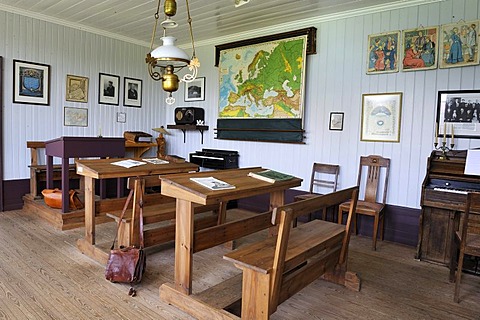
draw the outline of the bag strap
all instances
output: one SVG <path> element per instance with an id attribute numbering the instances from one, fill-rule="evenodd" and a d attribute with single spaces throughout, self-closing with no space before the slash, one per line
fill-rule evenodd
<path id="1" fill-rule="evenodd" d="M 117 240 L 119 228 L 120 228 L 121 222 L 123 218 L 129 203 L 132 197 L 134 190 L 130 190 L 129 194 L 124 205 L 122 212 L 117 224 L 117 228 L 116 232 L 115 237 L 112 244 L 111 249 L 112 250 L 114 249 L 116 240 Z M 142 242 L 143 240 L 143 235 L 142 237 Z M 143 229 L 142 232 L 143 234 Z M 142 244 L 143 246 L 143 243 Z"/>
<path id="2" fill-rule="evenodd" d="M 144 239 L 143 226 L 144 228 L 143 221 L 143 210 L 144 202 L 145 184 L 145 179 L 136 178 L 136 183 L 140 183 L 140 197 L 138 201 L 139 209 L 139 229 L 140 249 L 144 249 Z"/>

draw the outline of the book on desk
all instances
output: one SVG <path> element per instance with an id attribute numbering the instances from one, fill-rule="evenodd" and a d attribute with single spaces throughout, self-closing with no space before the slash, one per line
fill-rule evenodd
<path id="1" fill-rule="evenodd" d="M 136 142 L 134 143 L 145 142 L 151 142 L 152 138 L 152 135 L 149 134 L 144 132 L 138 131 L 125 131 L 124 133 L 124 137 L 127 141 Z"/>
<path id="2" fill-rule="evenodd" d="M 249 172 L 248 176 L 264 181 L 271 183 L 275 183 L 277 181 L 284 181 L 289 180 L 293 178 L 293 176 L 279 172 L 272 170 L 262 170 L 264 171 L 254 172 Z"/>
<path id="3" fill-rule="evenodd" d="M 224 181 L 217 179 L 213 177 L 201 177 L 199 178 L 190 178 L 190 180 L 211 190 L 218 190 L 233 189 L 236 187 Z"/>

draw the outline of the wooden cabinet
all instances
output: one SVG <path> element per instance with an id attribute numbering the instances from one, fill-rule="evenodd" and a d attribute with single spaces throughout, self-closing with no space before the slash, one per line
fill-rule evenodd
<path id="1" fill-rule="evenodd" d="M 419 237 L 419 241 L 417 249 L 417 254 L 416 258 L 423 260 L 440 263 L 441 264 L 448 265 L 450 259 L 451 249 L 451 243 L 453 234 L 458 227 L 460 216 L 460 212 L 452 210 L 433 207 L 423 207 L 421 216 Z"/>

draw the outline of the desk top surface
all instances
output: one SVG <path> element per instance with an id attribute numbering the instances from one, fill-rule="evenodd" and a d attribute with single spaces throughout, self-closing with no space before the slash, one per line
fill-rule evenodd
<path id="1" fill-rule="evenodd" d="M 248 172 L 258 172 L 266 169 L 259 167 L 223 170 L 199 172 L 186 174 L 172 175 L 163 176 L 161 191 L 164 195 L 205 205 L 231 200 L 244 198 L 256 195 L 279 191 L 299 186 L 301 185 L 302 179 L 295 177 L 286 181 L 277 181 L 274 183 L 267 182 L 248 176 Z M 196 183 L 189 179 L 194 177 L 213 177 L 235 186 L 235 189 L 211 190 Z"/>
<path id="2" fill-rule="evenodd" d="M 187 162 L 183 163 L 176 163 L 170 162 L 167 164 L 157 164 L 147 163 L 139 166 L 127 168 L 111 164 L 115 162 L 128 159 L 122 158 L 114 158 L 111 159 L 76 160 L 77 174 L 98 179 L 114 178 L 140 176 L 155 175 L 182 173 L 186 173 L 192 171 L 198 171 L 198 165 Z M 134 160 L 143 161 L 140 159 L 136 159 Z"/>

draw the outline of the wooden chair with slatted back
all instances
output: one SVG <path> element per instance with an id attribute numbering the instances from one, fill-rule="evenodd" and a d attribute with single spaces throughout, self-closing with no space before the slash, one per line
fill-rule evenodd
<path id="1" fill-rule="evenodd" d="M 382 157 L 378 155 L 360 156 L 359 169 L 357 183 L 361 188 L 364 185 L 364 199 L 357 202 L 356 211 L 353 218 L 353 226 L 356 234 L 358 233 L 357 226 L 357 215 L 360 214 L 374 217 L 372 250 L 376 250 L 376 246 L 378 231 L 380 228 L 380 237 L 383 241 L 384 233 L 384 211 L 386 200 L 389 176 L 390 159 Z M 349 202 L 345 202 L 339 206 L 338 223 L 342 223 L 344 212 L 348 212 Z M 378 193 L 383 183 L 383 195 Z M 377 201 L 378 197 L 382 200 Z M 367 170 L 366 175 L 364 170 Z M 362 180 L 365 180 L 363 185 Z"/>
<path id="2" fill-rule="evenodd" d="M 459 301 L 459 293 L 464 257 L 465 254 L 473 256 L 480 257 L 480 193 L 469 193 L 467 196 L 465 211 L 461 220 L 460 228 L 453 236 L 451 258 L 449 266 L 450 268 L 450 281 L 456 280 L 455 281 L 454 301 L 458 303 Z M 455 275 L 455 269 L 456 271 L 456 278 Z"/>
<path id="3" fill-rule="evenodd" d="M 325 194 L 325 192 L 321 192 L 321 188 L 332 188 L 331 192 L 335 192 L 337 189 L 338 179 L 340 166 L 336 165 L 320 163 L 313 163 L 310 182 L 309 193 L 295 196 L 294 201 L 306 200 L 312 197 Z M 324 208 L 322 214 L 322 219 L 326 221 L 327 208 Z M 312 212 L 308 216 L 309 221 L 312 220 Z M 297 222 L 295 219 L 294 224 L 295 227 Z"/>

